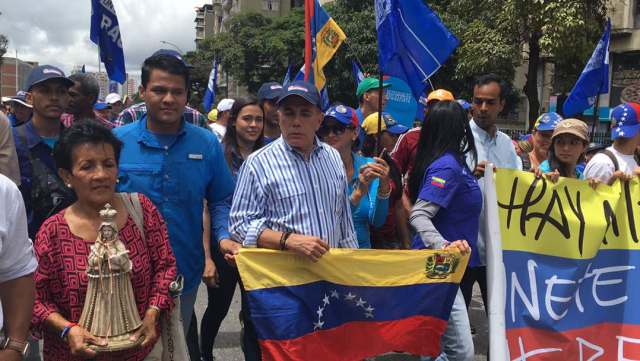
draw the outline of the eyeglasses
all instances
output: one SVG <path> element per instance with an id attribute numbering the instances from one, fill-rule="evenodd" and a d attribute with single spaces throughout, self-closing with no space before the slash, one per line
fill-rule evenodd
<path id="1" fill-rule="evenodd" d="M 344 132 L 348 129 L 355 129 L 351 126 L 347 126 L 340 124 L 335 124 L 337 125 L 329 126 L 321 126 L 317 132 L 317 134 L 321 137 L 326 137 L 331 133 L 335 134 L 337 136 L 344 134 Z"/>

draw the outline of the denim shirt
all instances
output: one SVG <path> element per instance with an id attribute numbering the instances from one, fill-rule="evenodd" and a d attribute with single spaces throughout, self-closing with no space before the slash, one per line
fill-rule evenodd
<path id="1" fill-rule="evenodd" d="M 198 286 L 204 269 L 204 251 L 202 241 L 203 221 L 202 223 L 203 201 L 207 200 L 211 216 L 212 238 L 218 241 L 229 237 L 228 229 L 228 218 L 234 186 L 234 181 L 225 160 L 221 145 L 212 133 L 184 121 L 172 144 L 162 145 L 156 136 L 147 129 L 147 120 L 146 115 L 139 120 L 113 130 L 114 134 L 124 143 L 120 156 L 118 191 L 123 192 L 139 192 L 150 198 L 160 211 L 167 224 L 171 245 L 176 257 L 178 270 L 185 278 L 184 292 L 188 292 Z"/>

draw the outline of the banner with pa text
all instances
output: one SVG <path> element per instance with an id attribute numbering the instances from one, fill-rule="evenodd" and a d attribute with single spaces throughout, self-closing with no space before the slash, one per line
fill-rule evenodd
<path id="1" fill-rule="evenodd" d="M 586 182 L 562 178 L 555 184 L 543 178 L 537 179 L 530 173 L 506 170 L 498 170 L 496 177 L 497 201 L 506 278 L 505 317 L 509 352 L 511 360 L 640 360 L 640 184 L 637 178 L 628 183 L 616 183 L 612 187 L 601 185 L 595 192 Z"/>

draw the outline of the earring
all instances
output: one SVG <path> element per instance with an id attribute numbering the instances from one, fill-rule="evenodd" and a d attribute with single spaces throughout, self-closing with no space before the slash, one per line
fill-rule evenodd
<path id="1" fill-rule="evenodd" d="M 69 183 L 68 183 L 65 185 L 69 188 L 72 188 L 72 185 Z"/>

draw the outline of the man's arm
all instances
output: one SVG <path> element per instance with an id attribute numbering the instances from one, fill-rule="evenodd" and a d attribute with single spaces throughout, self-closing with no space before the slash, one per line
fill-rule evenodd
<path id="1" fill-rule="evenodd" d="M 0 220 L 0 301 L 3 307 L 4 323 L 4 330 L 5 336 L 17 341 L 25 341 L 28 335 L 35 295 L 35 287 L 33 273 L 36 269 L 37 265 L 31 242 L 28 237 L 27 228 L 26 214 L 21 195 L 16 185 L 5 179 L 0 179 Z M 16 352 L 7 350 L 6 352 Z"/>
<path id="2" fill-rule="evenodd" d="M 4 114 L 0 113 L 0 173 L 6 176 L 13 181 L 16 185 L 21 185 L 18 158 L 11 128 L 9 121 Z"/>
<path id="3" fill-rule="evenodd" d="M 211 248 L 210 244 L 211 236 L 211 228 L 210 213 L 207 207 L 207 203 L 205 200 L 205 205 L 203 215 L 203 239 L 202 239 L 204 251 L 205 259 L 205 267 L 202 278 L 204 283 L 209 287 L 215 287 L 218 281 L 217 278 L 217 272 L 215 264 L 211 256 Z"/>

